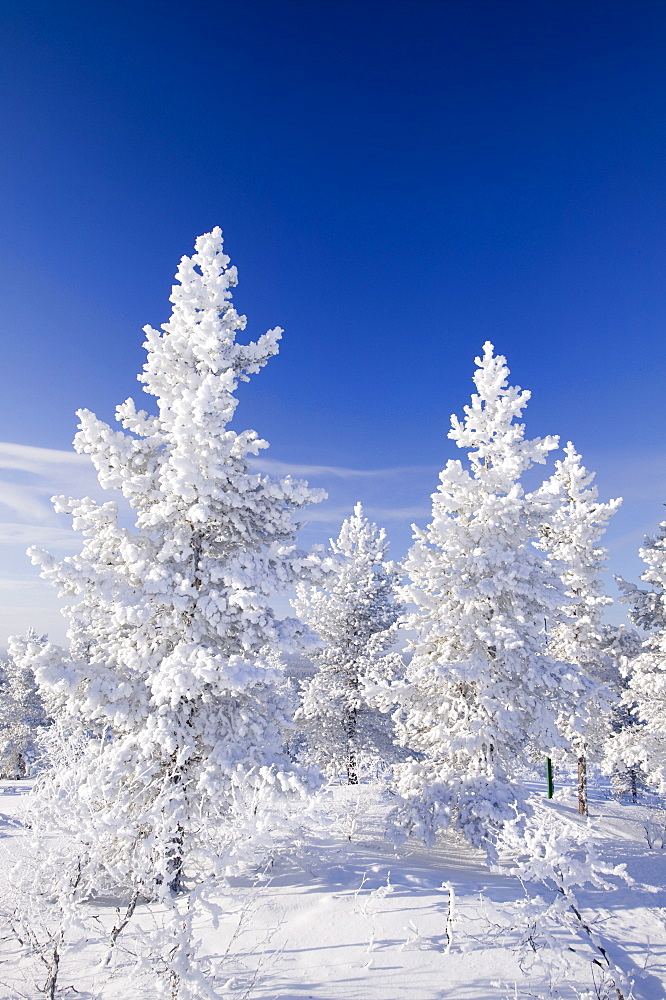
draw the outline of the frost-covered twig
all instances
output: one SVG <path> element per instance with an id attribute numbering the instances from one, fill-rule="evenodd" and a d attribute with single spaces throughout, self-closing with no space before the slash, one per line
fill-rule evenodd
<path id="1" fill-rule="evenodd" d="M 456 917 L 455 902 L 455 894 L 453 886 L 450 882 L 442 883 L 442 888 L 448 892 L 448 904 L 445 928 L 445 934 L 447 943 L 445 951 L 446 954 L 450 953 L 453 943 L 453 929 Z"/>
<path id="2" fill-rule="evenodd" d="M 109 966 L 111 959 L 113 950 L 116 944 L 118 938 L 128 925 L 134 914 L 139 898 L 139 893 L 136 889 L 130 898 L 128 905 L 124 914 L 119 920 L 117 924 L 114 924 L 109 936 L 110 940 L 110 945 L 109 950 L 104 960 L 104 965 Z M 120 910 L 117 910 L 118 915 L 120 918 Z"/>

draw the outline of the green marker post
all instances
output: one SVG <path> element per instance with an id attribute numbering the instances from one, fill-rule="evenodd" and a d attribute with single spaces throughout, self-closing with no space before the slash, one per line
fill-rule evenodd
<path id="1" fill-rule="evenodd" d="M 547 790 L 547 795 L 548 799 L 552 799 L 554 794 L 553 771 L 551 758 L 547 757 L 546 760 L 546 768 Z"/>

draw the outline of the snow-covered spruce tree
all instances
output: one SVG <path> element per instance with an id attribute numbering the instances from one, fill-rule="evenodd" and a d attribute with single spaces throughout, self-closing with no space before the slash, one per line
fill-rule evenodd
<path id="1" fill-rule="evenodd" d="M 621 799 L 628 799 L 634 804 L 638 803 L 639 794 L 648 791 L 643 770 L 636 764 L 627 765 L 619 751 L 617 737 L 641 724 L 635 714 L 636 702 L 630 691 L 630 686 L 634 662 L 641 652 L 643 640 L 637 630 L 625 625 L 616 626 L 606 625 L 604 631 L 603 657 L 610 665 L 611 672 L 610 685 L 620 693 L 620 699 L 614 703 L 611 711 L 609 731 L 606 735 L 602 768 L 610 777 L 615 795 Z"/>
<path id="2" fill-rule="evenodd" d="M 305 686 L 302 703 L 297 715 L 297 723 L 315 760 L 330 774 L 336 774 L 345 768 L 349 784 L 357 784 L 359 779 L 359 756 L 365 755 L 386 761 L 396 758 L 391 714 L 369 703 L 364 684 L 390 681 L 404 666 L 400 655 L 390 652 L 395 640 L 395 627 L 402 610 L 396 596 L 398 575 L 392 563 L 386 561 L 388 545 L 384 531 L 364 517 L 362 507 L 358 502 L 352 516 L 344 521 L 337 539 L 329 541 L 333 567 L 323 587 L 300 583 L 293 606 L 301 618 L 321 639 L 312 656 L 316 672 Z"/>
<path id="3" fill-rule="evenodd" d="M 247 458 L 268 445 L 251 430 L 237 432 L 228 428 L 238 403 L 233 394 L 238 382 L 259 371 L 278 350 L 279 327 L 246 345 L 235 340 L 247 321 L 234 310 L 230 295 L 238 277 L 223 250 L 218 228 L 196 240 L 196 253 L 181 260 L 170 299 L 174 309 L 160 332 L 146 326 L 148 358 L 139 380 L 158 403 L 155 417 L 138 410 L 130 398 L 116 410 L 123 431 L 115 431 L 87 410 L 81 410 L 75 450 L 90 455 L 103 488 L 120 491 L 135 513 L 134 530 L 120 526 L 117 503 L 56 497 L 56 511 L 72 514 L 74 528 L 84 534 L 83 552 L 59 562 L 38 548 L 30 551 L 42 574 L 73 600 L 68 609 L 70 655 L 48 645 L 35 660 L 38 679 L 65 712 L 96 737 L 72 765 L 77 773 L 58 773 L 53 780 L 76 792 L 59 801 L 58 821 L 77 832 L 100 879 L 150 895 L 178 888 L 186 874 L 197 874 L 215 865 L 215 850 L 231 827 L 232 813 L 269 784 L 285 790 L 299 784 L 279 748 L 284 703 L 266 655 L 286 638 L 268 602 L 271 593 L 293 586 L 308 561 L 294 546 L 294 511 L 324 495 L 289 477 L 277 479 L 250 471 Z"/>
<path id="4" fill-rule="evenodd" d="M 648 633 L 640 652 L 631 662 L 627 689 L 624 694 L 625 704 L 639 724 L 627 726 L 612 739 L 609 756 L 616 761 L 621 760 L 629 768 L 641 768 L 650 783 L 654 785 L 662 796 L 666 791 L 666 520 L 654 538 L 647 537 L 639 554 L 648 567 L 640 577 L 650 588 L 641 588 L 617 577 L 617 582 L 623 592 L 622 600 L 630 605 L 629 619 Z"/>
<path id="5" fill-rule="evenodd" d="M 414 653 L 396 717 L 401 742 L 421 755 L 422 759 L 399 766 L 397 789 L 404 801 L 393 816 L 399 835 L 418 835 L 431 844 L 438 828 L 454 824 L 474 846 L 483 846 L 492 857 L 494 843 L 504 824 L 530 812 L 522 779 L 535 750 L 544 753 L 566 746 L 557 718 L 575 713 L 581 686 L 572 668 L 559 663 L 548 649 L 544 623 L 566 602 L 563 584 L 544 554 L 534 546 L 549 509 L 545 498 L 526 497 L 519 479 L 535 462 L 542 463 L 557 444 L 557 438 L 524 440 L 524 425 L 516 423 L 531 394 L 508 385 L 506 361 L 486 342 L 474 379 L 477 390 L 462 422 L 453 415 L 450 436 L 460 448 L 469 449 L 469 470 L 458 460 L 449 461 L 440 476 L 441 483 L 433 498 L 433 520 L 426 529 L 413 528 L 416 540 L 404 564 L 409 580 L 403 595 L 417 606 L 405 624 L 418 633 L 412 643 Z"/>
<path id="6" fill-rule="evenodd" d="M 7 661 L 0 663 L 2 678 L 0 685 L 0 778 L 15 779 L 26 777 L 39 754 L 38 744 L 39 736 L 49 724 L 49 719 L 35 681 L 34 671 L 30 665 L 30 652 L 40 651 L 46 643 L 46 636 L 38 636 L 33 629 L 29 629 L 25 637 L 15 637 L 10 643 Z"/>
<path id="7" fill-rule="evenodd" d="M 614 658 L 609 653 L 609 631 L 602 623 L 603 609 L 613 602 L 604 592 L 600 576 L 606 567 L 607 552 L 599 543 L 609 520 L 621 505 L 621 499 L 600 503 L 593 473 L 587 470 L 570 441 L 565 448 L 565 459 L 556 461 L 554 475 L 542 486 L 541 493 L 551 496 L 556 503 L 553 512 L 542 526 L 540 545 L 558 565 L 569 600 L 559 617 L 548 623 L 550 651 L 558 660 L 575 665 L 591 684 L 587 704 L 589 718 L 584 728 L 578 723 L 570 737 L 577 756 L 579 813 L 587 813 L 587 759 L 589 755 L 599 760 L 610 731 L 611 704 L 620 694 L 621 678 Z"/>

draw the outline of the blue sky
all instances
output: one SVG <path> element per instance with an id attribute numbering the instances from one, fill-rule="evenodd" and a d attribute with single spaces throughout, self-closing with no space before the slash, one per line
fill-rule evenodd
<path id="1" fill-rule="evenodd" d="M 280 355 L 242 391 L 237 420 L 269 439 L 271 461 L 302 469 L 332 493 L 328 506 L 316 514 L 303 541 L 330 533 L 358 497 L 387 525 L 398 558 L 408 546 L 410 521 L 425 519 L 439 469 L 453 453 L 447 421 L 469 398 L 474 356 L 488 338 L 506 355 L 515 381 L 534 393 L 525 416 L 529 435 L 557 433 L 575 443 L 597 475 L 603 496 L 624 495 L 625 504 L 608 536 L 613 570 L 637 575 L 639 540 L 661 520 L 665 496 L 664 436 L 666 6 L 660 2 L 510 2 L 245 0 L 241 3 L 5 2 L 0 6 L 0 193 L 0 307 L 3 359 L 0 404 L 0 475 L 3 627 L 58 629 L 54 600 L 21 554 L 31 530 L 64 553 L 71 541 L 65 521 L 48 513 L 48 495 L 68 485 L 91 492 L 87 470 L 68 455 L 80 405 L 110 420 L 116 403 L 141 390 L 134 379 L 143 362 L 141 326 L 165 321 L 174 266 L 200 233 L 219 223 L 241 278 L 236 300 L 254 335 L 277 323 L 286 329 Z"/>

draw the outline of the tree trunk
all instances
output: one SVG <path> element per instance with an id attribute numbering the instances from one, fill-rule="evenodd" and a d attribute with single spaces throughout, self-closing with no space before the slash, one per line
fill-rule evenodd
<path id="1" fill-rule="evenodd" d="M 356 785 L 359 783 L 357 754 L 356 749 L 357 715 L 356 701 L 359 684 L 357 675 L 353 674 L 348 677 L 347 686 L 351 691 L 352 704 L 345 707 L 344 726 L 347 739 L 347 772 L 348 784 Z"/>
<path id="2" fill-rule="evenodd" d="M 182 886 L 181 880 L 184 863 L 184 830 L 181 824 L 177 823 L 173 832 L 169 831 L 169 837 L 166 844 L 166 881 L 169 891 L 175 895 L 181 890 Z M 176 764 L 176 757 L 173 753 L 171 762 L 173 768 L 170 778 L 172 785 L 177 786 L 181 785 L 182 775 Z M 171 801 L 177 801 L 175 792 Z M 158 880 L 159 885 L 162 880 L 161 876 Z"/>
<path id="3" fill-rule="evenodd" d="M 179 824 L 177 834 L 171 839 L 170 844 L 171 850 L 167 862 L 168 880 L 167 885 L 171 893 L 176 894 L 181 890 L 182 886 L 181 878 L 184 864 L 183 850 L 184 832 Z"/>
<path id="4" fill-rule="evenodd" d="M 62 944 L 63 932 L 61 929 L 58 936 L 54 942 L 50 958 L 51 959 L 45 960 L 48 968 L 48 977 L 43 989 L 43 991 L 48 1000 L 55 1000 L 57 988 L 60 960 L 59 945 Z"/>
<path id="5" fill-rule="evenodd" d="M 348 752 L 347 761 L 347 770 L 348 784 L 355 785 L 359 784 L 357 758 L 354 748 L 350 748 Z"/>
<path id="6" fill-rule="evenodd" d="M 358 784 L 358 765 L 355 745 L 356 727 L 356 710 L 352 708 L 346 710 L 344 724 L 347 740 L 347 756 L 346 765 L 348 784 Z"/>
<path id="7" fill-rule="evenodd" d="M 587 780 L 587 766 L 585 756 L 581 755 L 578 759 L 578 809 L 580 815 L 588 815 Z"/>

